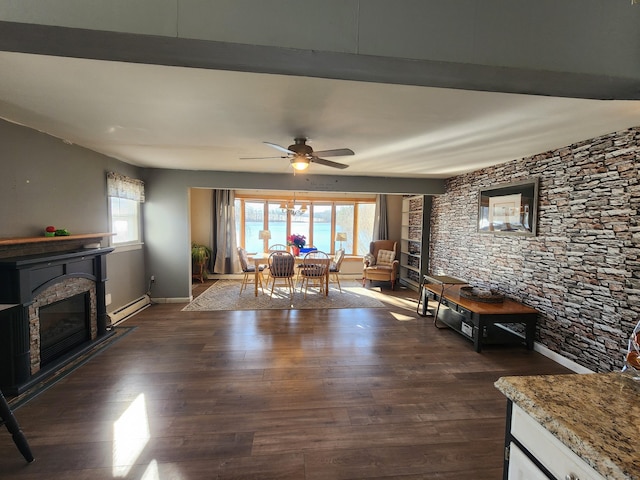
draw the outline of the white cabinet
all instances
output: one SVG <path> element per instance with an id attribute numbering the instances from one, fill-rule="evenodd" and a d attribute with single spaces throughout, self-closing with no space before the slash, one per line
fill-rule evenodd
<path id="1" fill-rule="evenodd" d="M 549 480 L 545 473 L 540 470 L 527 455 L 522 452 L 512 441 L 509 446 L 510 452 L 509 456 L 508 477 L 511 480 Z"/>
<path id="2" fill-rule="evenodd" d="M 510 432 L 507 441 L 509 448 L 509 457 L 508 480 L 536 480 L 540 479 L 565 480 L 606 480 L 602 476 L 517 405 L 513 404 L 511 414 Z M 534 459 L 548 471 L 548 475 L 535 465 Z M 522 446 L 521 450 L 514 442 Z"/>
<path id="3" fill-rule="evenodd" d="M 418 291 L 423 276 L 428 270 L 430 217 L 431 209 L 431 196 L 404 196 L 402 204 L 401 235 L 399 265 L 399 281 L 404 285 Z"/>

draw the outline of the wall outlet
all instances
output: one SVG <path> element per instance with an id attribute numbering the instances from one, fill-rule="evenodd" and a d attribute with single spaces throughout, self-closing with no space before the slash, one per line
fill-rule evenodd
<path id="1" fill-rule="evenodd" d="M 112 302 L 112 298 L 110 293 L 109 293 L 105 295 L 105 303 L 106 305 L 110 305 Z"/>
<path id="2" fill-rule="evenodd" d="M 155 282 L 155 275 L 151 275 L 150 280 L 152 283 Z"/>

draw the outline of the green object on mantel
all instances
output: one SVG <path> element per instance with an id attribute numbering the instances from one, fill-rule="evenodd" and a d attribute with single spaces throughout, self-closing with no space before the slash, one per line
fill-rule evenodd
<path id="1" fill-rule="evenodd" d="M 66 229 L 58 229 L 56 230 L 55 231 L 55 236 L 69 236 L 70 234 L 70 232 Z"/>

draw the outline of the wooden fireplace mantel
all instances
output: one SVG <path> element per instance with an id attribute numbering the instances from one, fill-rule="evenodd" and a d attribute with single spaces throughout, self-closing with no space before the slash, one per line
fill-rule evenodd
<path id="1" fill-rule="evenodd" d="M 44 236 L 32 237 L 6 238 L 0 238 L 0 247 L 5 246 L 10 246 L 48 242 L 55 242 L 75 240 L 101 240 L 102 238 L 115 235 L 112 233 L 87 233 L 85 234 L 76 234 L 65 236 L 60 236 L 48 237 Z"/>

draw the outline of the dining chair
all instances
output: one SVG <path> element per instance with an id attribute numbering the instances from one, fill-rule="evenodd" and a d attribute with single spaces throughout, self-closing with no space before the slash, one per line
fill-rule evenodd
<path id="1" fill-rule="evenodd" d="M 268 247 L 267 253 L 272 254 L 270 253 L 281 251 L 288 251 L 287 246 L 283 244 L 273 244 Z M 268 290 L 271 277 L 269 271 L 269 267 L 268 264 L 263 272 L 263 277 L 265 280 L 265 284 Z"/>
<path id="2" fill-rule="evenodd" d="M 304 286 L 304 297 L 306 298 L 307 292 L 310 285 L 317 285 L 320 293 L 324 293 L 326 275 L 328 274 L 329 262 L 330 261 L 328 256 L 325 252 L 319 251 L 313 251 L 306 254 L 302 262 L 302 267 L 299 272 L 302 283 L 301 290 Z"/>
<path id="3" fill-rule="evenodd" d="M 287 246 L 283 244 L 274 244 L 269 246 L 268 252 L 271 253 L 278 251 L 288 251 Z"/>
<path id="4" fill-rule="evenodd" d="M 293 279 L 295 272 L 295 259 L 293 255 L 286 251 L 275 251 L 269 255 L 268 267 L 272 285 L 270 295 L 272 298 L 275 287 L 278 283 L 289 288 L 292 300 L 293 299 L 294 289 Z"/>
<path id="5" fill-rule="evenodd" d="M 342 262 L 345 256 L 345 251 L 346 250 L 342 249 L 337 250 L 333 260 L 329 266 L 329 273 L 330 277 L 329 280 L 329 284 L 333 283 L 337 283 L 340 292 L 342 293 L 339 277 L 340 270 Z"/>
<path id="6" fill-rule="evenodd" d="M 255 280 L 256 265 L 249 264 L 248 255 L 245 249 L 239 246 L 237 249 L 240 263 L 244 275 L 240 290 L 240 295 L 249 283 L 253 284 Z M 264 291 L 263 280 L 263 272 L 266 266 L 260 265 L 258 268 L 258 280 L 260 288 Z"/>

